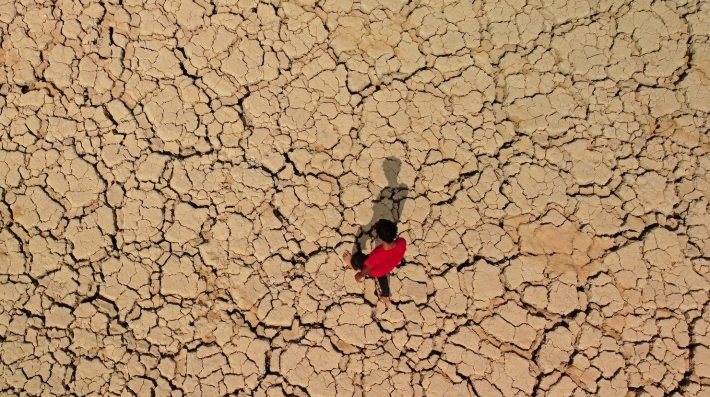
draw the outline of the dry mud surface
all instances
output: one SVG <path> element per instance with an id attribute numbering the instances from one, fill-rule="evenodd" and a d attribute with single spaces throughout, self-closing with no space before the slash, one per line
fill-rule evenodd
<path id="1" fill-rule="evenodd" d="M 710 155 L 710 3 L 706 1 L 538 0 L 434 1 L 368 0 L 356 1 L 153 0 L 63 1 L 0 0 L 0 395 L 45 396 L 706 396 L 710 395 Z M 388 309 L 377 300 L 374 280 L 356 283 L 337 257 L 355 242 L 360 229 L 380 217 L 399 218 L 401 233 L 410 243 L 405 263 L 391 276 L 394 306 Z"/>

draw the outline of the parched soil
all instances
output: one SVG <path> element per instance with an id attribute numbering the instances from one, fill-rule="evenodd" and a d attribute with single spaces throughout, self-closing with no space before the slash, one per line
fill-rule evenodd
<path id="1" fill-rule="evenodd" d="M 0 0 L 0 396 L 447 396 L 629 396 L 710 396 L 710 2 L 699 0 L 413 0 L 298 0 L 294 2 L 242 0 Z M 369 230 L 380 217 L 395 220 L 409 247 L 404 262 L 391 276 L 392 307 L 379 302 L 375 280 L 357 283 L 339 258 L 358 241 L 368 252 L 376 242 Z"/>

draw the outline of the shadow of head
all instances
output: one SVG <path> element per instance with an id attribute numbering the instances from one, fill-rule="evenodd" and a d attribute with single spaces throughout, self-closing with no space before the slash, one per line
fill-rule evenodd
<path id="1" fill-rule="evenodd" d="M 400 171 L 401 167 L 401 161 L 396 157 L 387 157 L 383 162 L 383 169 L 389 186 L 398 186 L 398 175 Z"/>

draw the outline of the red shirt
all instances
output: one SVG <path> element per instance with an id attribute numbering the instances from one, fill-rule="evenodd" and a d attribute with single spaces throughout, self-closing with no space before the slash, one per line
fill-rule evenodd
<path id="1" fill-rule="evenodd" d="M 400 237 L 395 240 L 396 245 L 393 249 L 385 250 L 381 245 L 375 248 L 364 262 L 364 266 L 368 267 L 373 269 L 369 275 L 376 278 L 386 275 L 394 269 L 403 259 L 406 249 L 406 241 Z"/>

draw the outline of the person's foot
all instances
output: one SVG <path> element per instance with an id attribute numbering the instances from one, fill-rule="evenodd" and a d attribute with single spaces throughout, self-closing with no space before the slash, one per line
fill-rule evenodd
<path id="1" fill-rule="evenodd" d="M 348 251 L 345 251 L 342 255 L 342 259 L 345 265 L 346 265 L 351 268 L 353 268 L 352 263 L 352 253 Z"/>
<path id="2" fill-rule="evenodd" d="M 390 307 L 392 304 L 392 302 L 390 298 L 388 297 L 384 297 L 381 295 L 379 295 L 380 300 L 388 307 Z"/>

